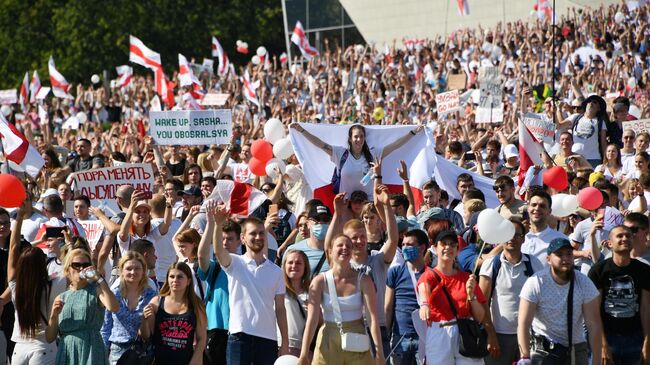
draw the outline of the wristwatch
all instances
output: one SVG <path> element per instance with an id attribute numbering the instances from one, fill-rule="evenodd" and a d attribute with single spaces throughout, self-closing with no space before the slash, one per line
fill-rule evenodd
<path id="1" fill-rule="evenodd" d="M 100 284 L 105 282 L 105 279 L 104 278 L 100 276 L 98 280 L 96 282 L 99 286 Z"/>

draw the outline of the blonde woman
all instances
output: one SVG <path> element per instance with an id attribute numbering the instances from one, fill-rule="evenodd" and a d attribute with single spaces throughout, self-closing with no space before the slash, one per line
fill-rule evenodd
<path id="1" fill-rule="evenodd" d="M 92 266 L 91 256 L 87 251 L 80 249 L 74 249 L 66 255 L 64 263 L 64 273 L 70 283 L 68 291 L 58 295 L 53 304 L 46 333 L 46 339 L 50 344 L 59 336 L 59 344 L 56 361 L 56 365 L 76 364 L 99 365 L 108 363 L 105 348 L 100 333 L 104 318 L 104 309 L 117 313 L 119 307 L 119 303 L 103 278 L 97 274 L 97 270 Z"/>
<path id="2" fill-rule="evenodd" d="M 109 362 L 114 365 L 138 338 L 140 329 L 144 324 L 142 318 L 145 307 L 157 293 L 152 288 L 148 287 L 147 268 L 146 261 L 140 253 L 128 250 L 121 258 L 118 265 L 120 276 L 119 285 L 115 285 L 111 290 L 119 303 L 119 309 L 116 313 L 106 312 L 101 332 L 105 346 L 110 351 Z"/>
<path id="3" fill-rule="evenodd" d="M 330 259 L 331 270 L 315 277 L 310 286 L 308 304 L 308 315 L 298 365 L 305 365 L 309 363 L 309 346 L 316 330 L 320 313 L 322 307 L 325 324 L 319 331 L 312 364 L 322 365 L 331 364 L 349 365 L 366 364 L 385 364 L 376 305 L 376 292 L 371 278 L 356 271 L 352 268 L 350 262 L 352 254 L 352 241 L 347 236 L 341 235 L 332 240 L 332 245 L 326 250 Z M 366 334 L 363 318 L 364 305 L 373 342 L 376 344 L 376 355 L 374 360 L 369 349 L 364 352 L 343 351 L 342 347 L 341 330 L 345 333 Z M 329 273 L 333 276 L 334 288 L 340 308 L 342 321 L 342 329 L 338 329 L 326 277 Z"/>

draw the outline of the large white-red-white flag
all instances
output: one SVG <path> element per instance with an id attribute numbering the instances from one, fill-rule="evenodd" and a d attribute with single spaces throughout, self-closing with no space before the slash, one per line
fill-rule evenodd
<path id="1" fill-rule="evenodd" d="M 217 184 L 210 196 L 205 200 L 203 208 L 208 201 L 213 200 L 224 204 L 232 216 L 247 217 L 252 213 L 267 200 L 266 194 L 249 184 L 237 182 L 230 180 L 217 180 Z"/>
<path id="2" fill-rule="evenodd" d="M 317 49 L 311 46 L 304 30 L 300 21 L 297 21 L 292 34 L 291 39 L 292 42 L 297 45 L 305 59 L 310 60 L 313 56 L 317 56 L 319 53 Z"/>
<path id="3" fill-rule="evenodd" d="M 212 37 L 212 46 L 211 44 L 212 52 L 212 56 L 218 58 L 218 64 L 217 71 L 220 76 L 225 76 L 228 72 L 230 63 L 228 58 L 226 54 L 216 37 Z"/>
<path id="4" fill-rule="evenodd" d="M 53 94 L 57 97 L 63 98 L 74 99 L 69 93 L 70 85 L 65 78 L 56 68 L 53 57 L 51 56 L 48 63 L 48 68 L 50 76 L 50 80 Z"/>
<path id="5" fill-rule="evenodd" d="M 22 82 L 19 93 L 19 103 L 21 106 L 23 112 L 25 113 L 28 111 L 29 97 L 29 74 L 27 71 Z"/>
<path id="6" fill-rule="evenodd" d="M 163 71 L 162 67 L 160 67 L 155 70 L 155 81 L 156 91 L 160 96 L 164 103 L 168 105 L 171 109 L 175 104 L 173 89 L 173 83 L 169 82 L 166 76 Z"/>
<path id="7" fill-rule="evenodd" d="M 179 69 L 179 76 L 180 86 L 183 87 L 197 85 L 201 88 L 201 85 L 198 79 L 194 74 L 189 63 L 186 58 L 186 57 L 179 53 L 178 55 Z"/>
<path id="8" fill-rule="evenodd" d="M 130 35 L 130 51 L 129 58 L 130 62 L 132 62 L 153 70 L 155 73 L 158 68 L 162 67 L 161 58 L 159 53 L 152 51 L 149 47 L 145 46 L 143 42 L 134 36 Z"/>
<path id="9" fill-rule="evenodd" d="M 31 146 L 22 133 L 16 129 L 14 125 L 8 122 L 0 112 L 0 138 L 2 141 L 3 152 L 7 160 L 11 161 L 17 165 L 29 175 L 36 178 L 45 162 L 43 158 L 33 146 Z"/>
<path id="10" fill-rule="evenodd" d="M 526 173 L 530 167 L 537 165 L 543 165 L 542 156 L 544 149 L 542 145 L 530 131 L 522 121 L 519 121 L 518 131 L 519 137 L 519 146 L 520 164 L 518 174 L 518 184 L 520 188 L 525 180 Z"/>
<path id="11" fill-rule="evenodd" d="M 29 87 L 30 93 L 30 103 L 33 103 L 37 101 L 36 97 L 41 88 L 41 84 L 39 76 L 37 71 L 34 71 Z"/>
<path id="12" fill-rule="evenodd" d="M 246 99 L 259 107 L 260 105 L 256 93 L 256 89 L 260 86 L 260 81 L 251 82 L 250 77 L 248 70 L 246 70 L 242 79 L 243 86 L 242 91 L 243 94 Z"/>
<path id="13" fill-rule="evenodd" d="M 127 65 L 120 65 L 122 66 L 117 66 L 116 69 L 118 75 L 117 86 L 119 88 L 123 88 L 129 85 L 132 79 L 133 75 L 133 68 Z"/>
<path id="14" fill-rule="evenodd" d="M 462 16 L 466 16 L 470 15 L 469 2 L 468 4 L 469 0 L 457 0 L 457 2 L 459 10 L 459 14 Z"/>

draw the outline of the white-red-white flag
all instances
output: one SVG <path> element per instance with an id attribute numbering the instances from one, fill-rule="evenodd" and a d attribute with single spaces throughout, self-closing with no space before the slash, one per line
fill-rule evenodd
<path id="1" fill-rule="evenodd" d="M 462 16 L 468 16 L 470 13 L 469 5 L 468 1 L 470 0 L 457 0 L 457 2 L 459 10 L 459 14 Z"/>
<path id="2" fill-rule="evenodd" d="M 291 39 L 292 42 L 297 45 L 305 59 L 310 60 L 313 56 L 317 56 L 319 53 L 316 48 L 310 46 L 309 41 L 307 37 L 300 21 L 297 21 L 292 34 Z"/>
<path id="3" fill-rule="evenodd" d="M 285 64 L 287 62 L 288 58 L 286 52 L 283 52 L 280 56 L 280 60 L 281 64 Z"/>
<path id="4" fill-rule="evenodd" d="M 30 103 L 33 103 L 37 101 L 36 96 L 40 90 L 41 88 L 41 83 L 37 71 L 34 71 L 29 87 L 30 93 Z"/>
<path id="5" fill-rule="evenodd" d="M 524 183 L 526 173 L 531 166 L 540 165 L 544 165 L 541 157 L 544 152 L 544 149 L 542 145 L 530 131 L 522 121 L 519 121 L 519 125 L 518 129 L 519 133 L 519 146 L 520 164 L 518 174 L 518 182 L 519 188 Z"/>
<path id="6" fill-rule="evenodd" d="M 211 44 L 212 51 L 212 56 L 218 58 L 218 67 L 217 69 L 218 75 L 223 76 L 227 74 L 229 69 L 229 60 L 226 54 L 216 37 L 212 37 L 212 46 Z"/>
<path id="7" fill-rule="evenodd" d="M 160 54 L 153 51 L 149 48 L 145 46 L 143 42 L 134 36 L 130 35 L 130 48 L 129 61 L 141 65 L 154 71 L 155 73 L 158 68 L 162 67 L 161 59 Z"/>
<path id="8" fill-rule="evenodd" d="M 160 96 L 164 103 L 168 105 L 171 109 L 175 104 L 174 96 L 173 91 L 173 87 L 167 78 L 163 71 L 162 67 L 160 67 L 155 70 L 155 81 L 156 91 Z"/>
<path id="9" fill-rule="evenodd" d="M 19 103 L 21 106 L 23 112 L 25 113 L 28 111 L 29 97 L 29 75 L 27 71 L 22 82 L 19 93 Z"/>
<path id="10" fill-rule="evenodd" d="M 266 195 L 261 191 L 249 184 L 231 181 L 232 180 L 217 180 L 217 184 L 209 197 L 205 199 L 203 208 L 208 201 L 214 200 L 219 203 L 224 203 L 231 215 L 239 217 L 246 217 L 253 213 L 258 207 L 264 203 L 267 199 Z"/>
<path id="11" fill-rule="evenodd" d="M 0 112 L 0 138 L 2 142 L 3 151 L 6 159 L 13 162 L 25 171 L 29 175 L 36 178 L 45 162 L 43 158 L 33 146 L 31 146 L 22 133 L 16 129 L 14 125 L 8 122 Z"/>
<path id="12" fill-rule="evenodd" d="M 118 75 L 117 86 L 119 88 L 123 88 L 129 85 L 132 79 L 133 75 L 133 68 L 127 65 L 120 65 L 122 66 L 117 66 L 116 69 Z"/>
<path id="13" fill-rule="evenodd" d="M 251 82 L 250 77 L 247 69 L 242 80 L 243 86 L 242 91 L 245 98 L 252 103 L 259 107 L 260 105 L 256 93 L 256 89 L 260 86 L 260 81 Z"/>
<path id="14" fill-rule="evenodd" d="M 205 109 L 197 102 L 197 100 L 191 92 L 185 92 L 182 96 L 183 111 L 184 110 L 201 110 Z"/>
<path id="15" fill-rule="evenodd" d="M 57 97 L 64 98 L 74 99 L 69 93 L 70 85 L 64 77 L 56 68 L 53 57 L 51 56 L 48 63 L 48 68 L 50 76 L 50 80 L 53 94 Z"/>
<path id="16" fill-rule="evenodd" d="M 201 84 L 198 79 L 194 74 L 189 63 L 185 57 L 180 53 L 178 54 L 179 70 L 179 76 L 180 86 L 183 87 L 197 85 L 201 88 Z"/>
<path id="17" fill-rule="evenodd" d="M 537 0 L 537 14 L 539 19 L 542 20 L 546 22 L 551 22 L 553 18 L 553 10 L 552 5 L 551 5 L 549 0 Z"/>

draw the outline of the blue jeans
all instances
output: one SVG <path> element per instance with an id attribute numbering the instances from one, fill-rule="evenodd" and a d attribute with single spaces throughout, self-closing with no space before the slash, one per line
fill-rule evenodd
<path id="1" fill-rule="evenodd" d="M 226 349 L 227 365 L 273 365 L 278 356 L 278 343 L 276 341 L 239 332 L 240 333 L 230 334 L 228 338 L 228 344 Z"/>
<path id="2" fill-rule="evenodd" d="M 641 364 L 640 358 L 644 339 L 643 333 L 641 332 L 631 335 L 606 335 L 609 351 L 612 356 L 614 365 L 632 365 Z"/>
<path id="3" fill-rule="evenodd" d="M 419 341 L 416 335 L 415 337 L 404 336 L 404 337 L 399 344 L 395 343 L 392 344 L 393 347 L 397 346 L 394 352 L 394 365 L 417 365 Z M 398 341 L 397 335 L 393 335 L 393 342 Z"/>

